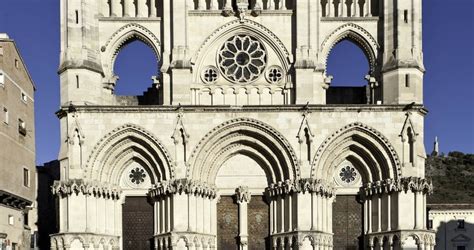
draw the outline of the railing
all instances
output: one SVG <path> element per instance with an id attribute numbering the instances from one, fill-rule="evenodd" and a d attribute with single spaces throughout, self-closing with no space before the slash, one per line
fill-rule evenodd
<path id="1" fill-rule="evenodd" d="M 255 9 L 257 8 L 263 10 L 283 10 L 292 9 L 293 3 L 296 0 L 187 0 L 191 10 L 221 10 L 236 9 L 237 2 L 248 2 L 249 9 Z"/>
<path id="2" fill-rule="evenodd" d="M 322 17 L 372 17 L 372 7 L 371 0 L 321 0 L 322 12 Z"/>
<path id="3" fill-rule="evenodd" d="M 100 14 L 105 17 L 157 17 L 157 4 L 159 0 L 99 0 L 100 8 Z"/>

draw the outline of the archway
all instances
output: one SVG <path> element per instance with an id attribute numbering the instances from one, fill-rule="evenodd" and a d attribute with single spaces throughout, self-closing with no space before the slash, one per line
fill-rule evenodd
<path id="1" fill-rule="evenodd" d="M 349 39 L 345 39 L 336 44 L 329 55 L 327 64 L 326 73 L 331 80 L 330 86 L 326 93 L 327 104 L 365 104 L 369 102 L 371 98 L 368 94 L 367 84 L 370 79 L 370 65 L 366 55 L 362 49 L 355 43 Z"/>
<path id="2" fill-rule="evenodd" d="M 159 76 L 157 58 L 153 50 L 145 43 L 139 40 L 132 40 L 122 47 L 115 60 L 113 71 L 117 77 L 117 81 L 114 90 L 114 95 L 125 96 L 142 96 L 149 88 L 153 87 L 153 84 L 157 84 L 157 80 Z"/>
<path id="3" fill-rule="evenodd" d="M 296 179 L 299 173 L 296 167 L 295 154 L 284 137 L 268 125 L 253 119 L 242 118 L 229 121 L 217 127 L 207 134 L 198 147 L 194 151 L 191 157 L 191 167 L 188 172 L 188 177 L 216 185 L 221 199 L 217 204 L 217 220 L 218 224 L 217 239 L 219 249 L 230 249 L 235 248 L 239 245 L 247 245 L 249 249 L 270 249 L 270 239 L 271 227 L 277 228 L 277 224 L 271 214 L 275 211 L 277 206 L 281 209 L 291 206 L 289 200 L 268 200 L 265 196 L 267 188 L 274 184 Z M 285 228 L 291 228 L 288 224 Z"/>
<path id="4" fill-rule="evenodd" d="M 98 204 L 114 218 L 114 230 L 122 240 L 122 249 L 153 249 L 151 240 L 154 234 L 154 213 L 153 206 L 147 201 L 147 194 L 152 185 L 172 179 L 171 164 L 172 160 L 161 142 L 145 129 L 133 124 L 127 124 L 113 130 L 102 138 L 94 148 L 87 164 L 89 179 L 115 187 L 121 191 L 120 200 L 113 203 L 103 197 L 98 199 Z"/>

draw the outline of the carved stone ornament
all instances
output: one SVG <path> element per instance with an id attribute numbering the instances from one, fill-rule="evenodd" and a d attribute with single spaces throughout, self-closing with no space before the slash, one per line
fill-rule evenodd
<path id="1" fill-rule="evenodd" d="M 52 193 L 59 196 L 63 197 L 70 196 L 74 194 L 78 195 L 81 194 L 89 196 L 101 197 L 106 198 L 114 199 L 118 200 L 120 198 L 121 190 L 119 186 L 105 184 L 103 183 L 86 181 L 81 179 L 72 179 L 64 181 L 55 181 L 52 187 Z"/>
<path id="2" fill-rule="evenodd" d="M 305 178 L 298 181 L 289 180 L 272 184 L 266 190 L 267 196 L 274 197 L 274 196 L 287 195 L 293 193 L 315 193 L 321 196 L 327 197 L 331 197 L 335 195 L 335 190 L 334 186 L 330 183 L 324 180 L 309 178 Z"/>
<path id="3" fill-rule="evenodd" d="M 406 192 L 410 191 L 415 192 L 421 192 L 425 194 L 432 194 L 433 190 L 433 186 L 431 180 L 424 179 L 417 177 L 406 177 L 396 180 L 392 179 L 388 179 L 365 184 L 363 188 L 365 197 L 370 197 L 374 195 L 378 195 L 386 193 L 386 194 L 396 192 Z"/>
<path id="4" fill-rule="evenodd" d="M 249 203 L 251 199 L 251 194 L 249 190 L 248 191 L 248 187 L 244 186 L 240 186 L 235 190 L 236 192 L 236 197 L 237 203 Z"/>
<path id="5" fill-rule="evenodd" d="M 153 185 L 153 187 L 149 190 L 148 195 L 153 198 L 158 198 L 164 196 L 175 194 L 180 194 L 184 193 L 186 194 L 205 197 L 213 199 L 217 197 L 217 191 L 216 187 L 202 182 L 193 180 L 185 179 L 176 179 L 178 180 L 164 181 Z"/>

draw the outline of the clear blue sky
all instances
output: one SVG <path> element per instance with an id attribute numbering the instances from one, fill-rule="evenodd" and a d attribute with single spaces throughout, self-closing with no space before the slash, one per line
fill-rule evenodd
<path id="1" fill-rule="evenodd" d="M 425 143 L 428 154 L 432 149 L 432 142 L 435 136 L 439 137 L 442 153 L 456 150 L 474 154 L 474 50 L 473 46 L 474 36 L 474 0 L 424 0 L 424 57 L 427 70 L 425 77 L 425 105 L 430 112 L 426 118 L 425 129 Z M 57 73 L 59 54 L 59 0 L 1 0 L 0 15 L 0 32 L 6 32 L 16 41 L 37 86 L 35 103 L 36 113 L 37 163 L 40 164 L 57 158 L 59 147 L 59 123 L 54 113 L 59 109 L 59 80 Z M 150 76 L 156 74 L 156 63 L 150 49 L 139 43 L 128 46 L 119 56 L 115 70 L 121 78 L 117 92 L 122 93 L 139 93 L 151 84 Z M 329 60 L 329 73 L 335 76 L 334 83 L 363 83 L 361 79 L 367 71 L 367 65 L 361 51 L 348 43 L 341 43 L 334 51 Z"/>

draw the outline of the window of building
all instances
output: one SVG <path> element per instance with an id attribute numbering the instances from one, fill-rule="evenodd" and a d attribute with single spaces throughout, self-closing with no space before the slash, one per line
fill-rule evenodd
<path id="1" fill-rule="evenodd" d="M 23 168 L 23 185 L 26 187 L 30 187 L 30 176 L 29 169 L 25 168 Z"/>
<path id="2" fill-rule="evenodd" d="M 10 225 L 14 225 L 14 216 L 12 215 L 8 215 L 8 224 Z"/>
<path id="3" fill-rule="evenodd" d="M 0 46 L 0 56 L 3 56 L 4 52 L 3 46 Z"/>
<path id="4" fill-rule="evenodd" d="M 457 246 L 457 250 L 466 250 L 466 247 L 464 246 Z"/>
<path id="5" fill-rule="evenodd" d="M 464 219 L 460 219 L 459 221 L 458 219 L 457 228 L 460 229 L 464 229 L 465 227 L 465 220 Z"/>
<path id="6" fill-rule="evenodd" d="M 19 66 L 19 60 L 17 59 L 15 59 L 15 66 L 18 70 Z"/>
<path id="7" fill-rule="evenodd" d="M 428 229 L 432 229 L 433 227 L 433 220 L 431 219 L 429 220 L 428 221 Z"/>
<path id="8" fill-rule="evenodd" d="M 26 124 L 22 119 L 18 119 L 18 127 L 19 133 L 23 135 L 24 136 L 25 136 L 27 132 L 26 128 Z"/>
<path id="9" fill-rule="evenodd" d="M 4 118 L 4 123 L 7 124 L 9 123 L 9 112 L 7 108 L 5 107 L 3 108 Z"/>
<path id="10" fill-rule="evenodd" d="M 26 211 L 24 212 L 23 213 L 23 224 L 24 226 L 28 226 L 29 222 L 28 212 Z"/>
<path id="11" fill-rule="evenodd" d="M 28 98 L 26 94 L 23 92 L 21 94 L 21 98 L 23 102 L 27 102 L 27 98 Z"/>

